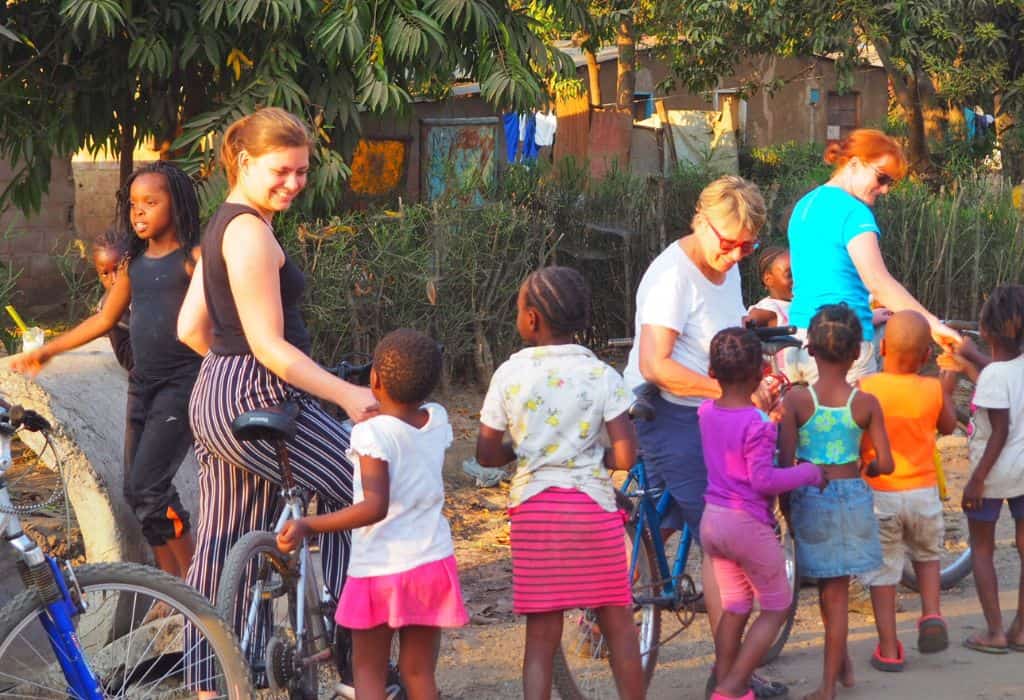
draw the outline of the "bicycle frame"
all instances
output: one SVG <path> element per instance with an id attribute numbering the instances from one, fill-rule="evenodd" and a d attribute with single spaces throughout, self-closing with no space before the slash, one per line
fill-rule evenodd
<path id="1" fill-rule="evenodd" d="M 644 529 L 648 530 L 654 550 L 659 571 L 660 590 L 656 595 L 639 597 L 634 595 L 634 602 L 640 605 L 653 604 L 663 608 L 677 609 L 683 602 L 680 588 L 677 584 L 685 569 L 693 539 L 691 531 L 685 523 L 682 528 L 675 558 L 670 567 L 660 524 L 672 505 L 671 496 L 667 489 L 649 487 L 644 461 L 639 460 L 630 471 L 626 481 L 619 491 L 625 495 L 638 499 L 635 530 L 632 546 L 630 570 L 630 580 L 633 580 L 642 544 Z"/>
<path id="2" fill-rule="evenodd" d="M 101 700 L 104 696 L 100 683 L 83 656 L 73 619 L 84 612 L 80 590 L 74 596 L 66 584 L 57 560 L 43 553 L 36 543 L 24 533 L 19 517 L 12 512 L 13 506 L 3 474 L 12 466 L 11 440 L 17 428 L 11 420 L 9 410 L 0 406 L 0 510 L 0 520 L 4 537 L 18 553 L 23 565 L 20 569 L 25 588 L 38 591 L 45 605 L 39 616 L 39 621 L 60 664 L 71 695 L 84 699 Z M 77 583 L 72 575 L 68 575 L 73 587 L 77 589 Z"/>

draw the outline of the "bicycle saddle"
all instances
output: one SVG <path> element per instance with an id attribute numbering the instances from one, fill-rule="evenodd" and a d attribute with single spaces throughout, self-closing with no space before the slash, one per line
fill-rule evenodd
<path id="1" fill-rule="evenodd" d="M 649 382 L 645 382 L 633 389 L 637 399 L 631 405 L 628 410 L 628 414 L 631 419 L 649 421 L 654 419 L 655 415 L 655 409 L 651 399 L 659 393 L 657 386 Z"/>
<path id="2" fill-rule="evenodd" d="M 802 347 L 804 343 L 796 337 L 786 335 L 763 340 L 762 341 L 762 346 L 764 350 L 770 354 L 774 354 L 785 348 L 793 347 L 798 348 Z"/>
<path id="3" fill-rule="evenodd" d="M 299 406 L 296 402 L 288 400 L 276 406 L 248 411 L 235 418 L 231 427 L 235 438 L 240 441 L 285 441 L 294 437 L 296 432 L 295 420 L 299 412 Z"/>

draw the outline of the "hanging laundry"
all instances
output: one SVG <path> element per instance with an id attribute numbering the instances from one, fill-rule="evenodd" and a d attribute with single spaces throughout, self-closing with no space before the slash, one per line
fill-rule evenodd
<path id="1" fill-rule="evenodd" d="M 503 129 L 505 137 L 507 160 L 510 163 L 515 163 L 519 145 L 520 122 L 518 113 L 510 112 L 502 116 Z"/>
<path id="2" fill-rule="evenodd" d="M 552 146 L 554 141 L 554 137 L 557 130 L 557 115 L 552 111 L 550 112 L 538 112 L 535 117 L 536 122 L 535 133 L 535 142 L 538 147 Z"/>
<path id="3" fill-rule="evenodd" d="M 966 135 L 968 140 L 974 140 L 976 133 L 976 116 L 975 111 L 967 107 L 963 107 L 963 112 L 965 123 Z"/>
<path id="4" fill-rule="evenodd" d="M 520 135 L 520 139 L 522 143 L 521 160 L 525 162 L 537 160 L 538 148 L 535 141 L 536 120 L 534 113 L 527 114 L 529 115 L 524 115 L 525 119 L 520 122 L 521 128 Z"/>

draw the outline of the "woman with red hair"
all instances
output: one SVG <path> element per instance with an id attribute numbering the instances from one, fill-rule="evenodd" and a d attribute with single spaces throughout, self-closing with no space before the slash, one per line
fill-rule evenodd
<path id="1" fill-rule="evenodd" d="M 928 320 L 934 339 L 943 346 L 959 345 L 960 336 L 923 307 L 887 269 L 879 245 L 881 231 L 871 210 L 878 197 L 887 193 L 906 174 L 907 164 L 900 145 L 881 131 L 858 128 L 840 142 L 830 144 L 824 154 L 825 161 L 836 166 L 829 181 L 808 193 L 795 206 L 788 229 L 793 281 L 793 299 L 789 321 L 804 331 L 817 309 L 826 304 L 844 303 L 853 309 L 861 322 L 863 337 L 860 355 L 850 370 L 848 380 L 852 382 L 877 370 L 871 341 L 874 334 L 869 296 L 892 312 L 909 309 L 919 312 Z M 817 379 L 816 365 L 804 349 L 790 355 L 785 368 L 791 380 L 812 383 Z"/>

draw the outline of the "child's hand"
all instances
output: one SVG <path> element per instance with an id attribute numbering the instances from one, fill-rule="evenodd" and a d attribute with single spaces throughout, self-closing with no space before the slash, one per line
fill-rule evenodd
<path id="1" fill-rule="evenodd" d="M 958 373 L 962 373 L 965 368 L 965 364 L 966 360 L 960 355 L 948 351 L 944 351 L 935 359 L 939 369 Z"/>
<path id="2" fill-rule="evenodd" d="M 780 400 L 782 388 L 782 383 L 778 381 L 774 376 L 769 375 L 764 377 L 751 397 L 751 401 L 756 406 L 770 415 L 776 421 L 781 420 L 781 404 Z M 777 417 L 773 414 L 779 412 Z"/>
<path id="3" fill-rule="evenodd" d="M 290 552 L 298 548 L 306 537 L 310 536 L 311 530 L 304 519 L 286 521 L 281 531 L 277 536 L 277 546 L 283 552 Z"/>
<path id="4" fill-rule="evenodd" d="M 893 316 L 893 312 L 889 309 L 884 307 L 878 307 L 873 310 L 872 315 L 872 322 L 873 326 L 880 326 L 886 324 L 889 319 Z"/>
<path id="5" fill-rule="evenodd" d="M 42 369 L 45 364 L 50 358 L 43 348 L 38 348 L 29 352 L 16 354 L 9 359 L 9 366 L 12 370 L 31 377 L 35 377 Z"/>
<path id="6" fill-rule="evenodd" d="M 820 481 L 818 485 L 819 492 L 823 492 L 828 488 L 829 480 L 826 469 L 821 465 L 817 465 L 820 472 Z"/>
<path id="7" fill-rule="evenodd" d="M 973 475 L 965 486 L 962 496 L 962 507 L 964 511 L 974 510 L 978 510 L 982 507 L 984 483 L 983 480 L 977 480 Z"/>

